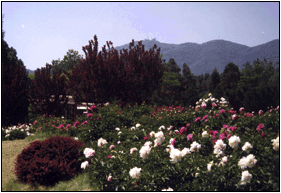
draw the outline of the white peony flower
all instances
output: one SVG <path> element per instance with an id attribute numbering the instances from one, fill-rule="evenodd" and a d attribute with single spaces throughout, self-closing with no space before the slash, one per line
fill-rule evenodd
<path id="1" fill-rule="evenodd" d="M 216 154 L 216 157 L 219 158 L 225 155 L 224 154 L 224 153 L 222 149 L 216 148 L 214 150 L 214 154 Z"/>
<path id="2" fill-rule="evenodd" d="M 191 146 L 190 151 L 193 152 L 199 152 L 200 147 L 201 149 L 201 144 L 200 144 L 195 141 L 191 144 Z"/>
<path id="3" fill-rule="evenodd" d="M 155 133 L 155 138 L 163 138 L 164 137 L 164 133 L 162 131 L 158 131 L 160 132 Z"/>
<path id="4" fill-rule="evenodd" d="M 168 189 L 162 189 L 162 191 L 173 191 L 173 189 L 169 187 Z"/>
<path id="5" fill-rule="evenodd" d="M 118 134 L 119 135 L 123 132 L 119 131 Z"/>
<path id="6" fill-rule="evenodd" d="M 137 151 L 137 148 L 131 148 L 130 150 L 130 154 L 131 154 L 135 151 Z"/>
<path id="7" fill-rule="evenodd" d="M 140 157 L 142 157 L 144 159 L 148 158 L 148 154 L 149 154 L 151 150 L 150 146 L 149 146 L 145 145 L 147 146 L 142 146 L 142 147 L 139 152 L 140 153 Z"/>
<path id="8" fill-rule="evenodd" d="M 159 127 L 159 130 L 165 130 L 165 126 L 163 125 Z"/>
<path id="9" fill-rule="evenodd" d="M 279 136 L 275 139 L 270 140 L 272 141 L 273 149 L 276 151 L 280 150 L 279 149 Z"/>
<path id="10" fill-rule="evenodd" d="M 120 128 L 115 128 L 116 131 L 120 131 Z"/>
<path id="11" fill-rule="evenodd" d="M 185 147 L 181 152 L 182 153 L 182 157 L 186 156 L 187 154 L 191 154 L 191 153 L 190 149 Z"/>
<path id="12" fill-rule="evenodd" d="M 155 132 L 153 131 L 149 133 L 151 134 L 150 135 L 151 137 L 155 135 Z"/>
<path id="13" fill-rule="evenodd" d="M 175 149 L 171 149 L 170 154 L 171 161 L 176 162 L 177 162 L 181 161 L 182 155 L 181 151 L 177 149 L 173 148 Z"/>
<path id="14" fill-rule="evenodd" d="M 256 158 L 255 160 L 255 156 L 253 154 L 249 154 L 247 157 L 247 165 L 250 169 L 251 168 L 256 164 L 257 160 Z"/>
<path id="15" fill-rule="evenodd" d="M 245 169 L 246 169 L 248 164 L 247 159 L 246 157 L 242 157 L 239 161 L 238 164 L 240 167 L 240 168 L 244 170 Z"/>
<path id="16" fill-rule="evenodd" d="M 243 151 L 247 151 L 248 149 L 253 148 L 252 145 L 248 142 L 246 142 L 242 148 Z"/>
<path id="17" fill-rule="evenodd" d="M 81 168 L 84 169 L 89 165 L 89 162 L 87 161 L 85 161 L 81 163 Z"/>
<path id="18" fill-rule="evenodd" d="M 204 131 L 202 134 L 203 139 L 204 138 L 207 138 L 209 135 L 207 131 Z"/>
<path id="19" fill-rule="evenodd" d="M 131 130 L 136 130 L 136 127 L 132 126 L 134 127 L 131 127 Z"/>
<path id="20" fill-rule="evenodd" d="M 213 164 L 213 161 L 211 161 L 211 162 L 207 164 L 207 167 L 208 171 L 211 171 L 211 168 Z"/>
<path id="21" fill-rule="evenodd" d="M 251 180 L 252 176 L 252 174 L 250 174 L 247 170 L 245 171 L 243 171 L 242 174 L 241 181 L 241 185 L 245 185 L 247 183 L 245 182 L 249 182 Z"/>
<path id="22" fill-rule="evenodd" d="M 172 148 L 173 150 L 174 148 L 174 146 L 172 145 L 168 145 L 166 149 L 167 152 L 170 152 Z"/>
<path id="23" fill-rule="evenodd" d="M 136 128 L 140 127 L 142 125 L 138 123 L 136 124 Z"/>
<path id="24" fill-rule="evenodd" d="M 151 146 L 152 144 L 152 142 L 151 141 L 147 141 L 144 145 L 145 146 Z"/>
<path id="25" fill-rule="evenodd" d="M 241 142 L 239 136 L 234 136 L 236 135 L 232 136 L 229 138 L 229 145 L 233 148 L 237 148 L 240 142 Z"/>
<path id="26" fill-rule="evenodd" d="M 216 149 L 220 149 L 224 150 L 226 148 L 226 144 L 222 141 L 224 140 L 218 139 L 220 140 L 217 140 L 215 145 L 214 148 Z"/>
<path id="27" fill-rule="evenodd" d="M 85 148 L 83 152 L 86 158 L 93 156 L 95 154 L 95 150 L 94 150 L 91 148 Z"/>
<path id="28" fill-rule="evenodd" d="M 103 147 L 104 145 L 108 143 L 105 139 L 101 138 L 98 140 L 98 145 L 99 147 Z"/>
<path id="29" fill-rule="evenodd" d="M 139 178 L 140 174 L 140 171 L 143 169 L 135 167 L 129 170 L 131 171 L 129 173 L 132 178 Z"/>

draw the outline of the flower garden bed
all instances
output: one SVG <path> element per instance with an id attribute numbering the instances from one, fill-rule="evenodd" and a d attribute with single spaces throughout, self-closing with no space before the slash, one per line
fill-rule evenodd
<path id="1" fill-rule="evenodd" d="M 60 135 L 66 134 L 84 142 L 85 146 L 79 150 L 85 154 L 78 160 L 83 161 L 81 166 L 88 175 L 91 184 L 98 185 L 100 191 L 133 191 L 137 190 L 144 191 L 159 191 L 163 190 L 188 191 L 280 191 L 280 170 L 279 135 L 280 122 L 279 107 L 269 108 L 267 112 L 245 112 L 242 106 L 238 112 L 230 108 L 224 99 L 214 99 L 210 93 L 208 98 L 201 99 L 196 103 L 197 107 L 182 107 L 176 106 L 156 107 L 144 105 L 122 108 L 117 105 L 109 105 L 102 108 L 93 106 L 87 114 L 78 118 L 74 123 L 70 121 L 52 117 L 41 116 L 31 125 L 35 135 L 41 133 L 56 133 Z"/>

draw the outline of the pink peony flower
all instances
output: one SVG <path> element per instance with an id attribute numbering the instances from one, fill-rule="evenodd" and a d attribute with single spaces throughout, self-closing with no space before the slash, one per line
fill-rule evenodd
<path id="1" fill-rule="evenodd" d="M 261 135 L 263 138 L 266 136 L 266 133 L 262 132 Z"/>
<path id="2" fill-rule="evenodd" d="M 223 109 L 221 109 L 220 112 L 220 114 L 224 114 L 226 111 Z"/>
<path id="3" fill-rule="evenodd" d="M 206 116 L 203 116 L 202 120 L 208 119 L 208 115 L 204 115 Z"/>
<path id="4" fill-rule="evenodd" d="M 213 102 L 212 105 L 212 107 L 216 107 L 217 106 L 216 103 Z"/>
<path id="5" fill-rule="evenodd" d="M 59 128 L 63 130 L 65 129 L 63 125 L 60 125 Z"/>
<path id="6" fill-rule="evenodd" d="M 224 140 L 225 136 L 225 133 L 221 133 L 220 135 L 220 139 L 223 140 Z"/>
<path id="7" fill-rule="evenodd" d="M 196 123 L 199 119 L 200 122 L 201 118 L 199 117 L 198 116 L 195 120 Z"/>
<path id="8" fill-rule="evenodd" d="M 186 131 L 187 133 L 187 128 L 186 127 L 182 127 L 180 130 L 180 134 L 183 135 Z"/>
<path id="9" fill-rule="evenodd" d="M 228 125 L 223 125 L 223 128 L 227 129 L 228 127 Z"/>
<path id="10" fill-rule="evenodd" d="M 159 117 L 160 120 L 162 117 Z"/>
<path id="11" fill-rule="evenodd" d="M 110 146 L 110 150 L 111 150 L 116 146 L 112 145 Z"/>
<path id="12" fill-rule="evenodd" d="M 150 138 L 146 136 L 143 138 L 144 141 Z"/>
<path id="13" fill-rule="evenodd" d="M 43 128 L 41 127 L 38 129 L 41 130 Z"/>
<path id="14" fill-rule="evenodd" d="M 263 130 L 261 129 L 265 127 L 264 124 L 260 123 L 257 127 L 256 129 L 258 133 L 259 132 Z"/>
<path id="15" fill-rule="evenodd" d="M 87 114 L 87 118 L 91 117 L 92 116 L 94 115 L 92 113 L 88 113 L 90 114 Z"/>
<path id="16" fill-rule="evenodd" d="M 228 140 L 231 136 L 231 134 L 228 134 L 227 137 Z"/>
<path id="17" fill-rule="evenodd" d="M 203 102 L 201 106 L 201 108 L 205 109 L 207 105 L 205 105 L 207 104 Z"/>
<path id="18" fill-rule="evenodd" d="M 193 140 L 193 134 L 189 134 L 187 137 L 188 142 L 189 141 Z"/>
<path id="19" fill-rule="evenodd" d="M 72 124 L 68 124 L 66 127 L 67 129 L 65 130 L 69 130 L 69 129 L 71 125 Z"/>
<path id="20" fill-rule="evenodd" d="M 90 107 L 90 110 L 96 110 L 97 107 L 93 105 L 93 106 Z"/>
<path id="21" fill-rule="evenodd" d="M 176 142 L 176 138 L 174 138 L 171 143 L 171 145 L 173 145 L 174 146 Z"/>
<path id="22" fill-rule="evenodd" d="M 253 114 L 252 113 L 248 113 L 247 112 L 246 117 L 253 117 Z"/>
<path id="23" fill-rule="evenodd" d="M 38 120 L 34 121 L 33 125 L 37 124 L 39 122 L 37 121 Z"/>
<path id="24" fill-rule="evenodd" d="M 88 123 L 87 119 L 86 121 L 85 121 L 80 125 L 88 124 Z"/>
<path id="25" fill-rule="evenodd" d="M 235 120 L 239 117 L 235 114 L 232 115 L 232 120 Z"/>

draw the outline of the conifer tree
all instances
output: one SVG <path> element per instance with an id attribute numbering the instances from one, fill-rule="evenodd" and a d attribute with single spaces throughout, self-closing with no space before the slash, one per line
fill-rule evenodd
<path id="1" fill-rule="evenodd" d="M 22 60 L 17 58 L 17 52 L 13 47 L 9 48 L 8 43 L 4 40 L 3 21 L 2 19 L 1 38 L 1 95 L 2 93 L 1 100 L 1 121 L 3 126 L 15 125 L 19 123 L 28 123 L 28 107 L 29 105 L 27 93 L 28 91 L 28 83 L 27 72 Z"/>

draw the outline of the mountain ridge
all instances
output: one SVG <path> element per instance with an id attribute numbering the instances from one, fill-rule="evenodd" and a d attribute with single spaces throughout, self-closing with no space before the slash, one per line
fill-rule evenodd
<path id="1" fill-rule="evenodd" d="M 240 71 L 246 62 L 250 62 L 251 63 L 258 58 L 261 60 L 267 59 L 267 61 L 271 61 L 274 63 L 279 63 L 279 39 L 276 39 L 263 44 L 251 47 L 233 42 L 221 39 L 217 40 L 212 40 L 201 44 L 189 42 L 178 44 L 174 44 L 164 43 L 160 42 L 155 39 L 149 40 L 145 39 L 142 42 L 145 47 L 145 50 L 147 50 L 154 46 L 154 44 L 161 48 L 161 54 L 163 54 L 163 58 L 168 62 L 170 58 L 174 58 L 181 70 L 184 62 L 188 65 L 194 75 L 198 75 L 207 73 L 211 73 L 216 67 L 219 72 L 222 73 L 225 66 L 230 62 L 234 62 L 237 66 L 238 64 Z M 115 47 L 116 50 L 127 49 L 129 48 L 129 44 L 130 43 Z M 135 45 L 137 45 L 139 41 L 135 41 Z"/>
<path id="2" fill-rule="evenodd" d="M 145 39 L 146 40 L 141 40 L 147 51 L 156 44 L 156 46 L 161 48 L 160 54 L 164 54 L 162 58 L 167 62 L 172 58 L 174 58 L 176 62 L 181 69 L 183 68 L 183 64 L 186 63 L 194 75 L 199 75 L 207 73 L 211 73 L 216 68 L 221 74 L 226 66 L 229 62 L 232 62 L 239 66 L 240 71 L 246 62 L 250 62 L 251 65 L 255 59 L 259 58 L 261 60 L 267 59 L 267 61 L 271 61 L 276 64 L 280 61 L 279 54 L 280 50 L 279 45 L 279 38 L 256 46 L 251 47 L 241 44 L 233 42 L 226 40 L 219 39 L 211 40 L 207 42 L 200 44 L 192 42 L 187 42 L 179 44 L 165 43 L 157 41 L 155 38 L 151 40 Z M 129 49 L 129 43 L 120 46 L 114 47 L 116 50 Z M 35 70 L 31 70 L 27 69 L 29 74 L 34 73 Z M 139 41 L 134 41 L 136 47 Z"/>

